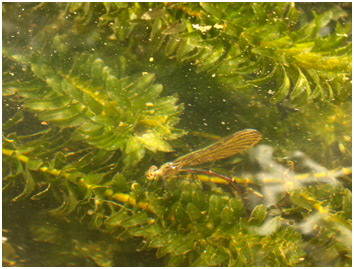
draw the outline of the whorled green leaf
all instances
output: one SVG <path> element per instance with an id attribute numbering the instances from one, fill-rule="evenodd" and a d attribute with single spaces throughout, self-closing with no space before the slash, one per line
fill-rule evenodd
<path id="1" fill-rule="evenodd" d="M 317 201 L 305 194 L 300 193 L 299 191 L 295 191 L 291 196 L 292 202 L 296 205 L 300 207 L 308 210 L 312 210 L 317 203 L 319 202 Z"/>
<path id="2" fill-rule="evenodd" d="M 23 191 L 18 195 L 12 199 L 13 202 L 18 201 L 16 200 L 22 199 L 31 195 L 35 188 L 36 184 L 36 183 L 31 174 L 30 171 L 26 170 L 22 172 L 22 174 L 25 181 L 25 185 Z"/>
<path id="3" fill-rule="evenodd" d="M 129 213 L 123 210 L 119 212 L 114 214 L 105 220 L 105 225 L 116 226 L 120 226 L 122 221 L 123 221 L 129 217 Z"/>
<path id="4" fill-rule="evenodd" d="M 222 18 L 223 16 L 223 12 L 220 10 L 219 10 L 218 6 L 217 6 L 212 3 L 201 3 L 201 7 L 207 11 L 207 12 L 211 14 L 217 18 Z"/>
<path id="5" fill-rule="evenodd" d="M 230 257 L 230 253 L 228 249 L 226 247 L 220 246 L 216 249 L 216 250 L 214 255 L 211 258 L 209 264 L 209 266 L 220 266 L 222 265 L 228 261 Z"/>
<path id="6" fill-rule="evenodd" d="M 234 214 L 235 212 L 228 207 L 225 207 L 221 212 L 221 219 L 223 223 L 228 224 L 233 224 L 235 222 L 236 218 L 235 214 Z"/>
<path id="7" fill-rule="evenodd" d="M 280 84 L 278 89 L 275 90 L 275 93 L 271 100 L 274 104 L 275 103 L 282 101 L 289 93 L 290 89 L 290 80 L 286 71 L 285 68 L 282 68 L 282 71 L 279 72 L 282 73 L 283 76 L 281 84 Z"/>
<path id="8" fill-rule="evenodd" d="M 180 266 L 183 261 L 184 261 L 185 257 L 185 255 L 180 255 L 176 256 L 168 256 L 168 258 L 166 260 L 166 265 L 170 267 L 175 267 Z"/>
<path id="9" fill-rule="evenodd" d="M 38 171 L 38 170 L 43 164 L 44 163 L 40 160 L 33 159 L 29 159 L 27 163 L 26 164 L 26 168 L 30 170 Z"/>
<path id="10" fill-rule="evenodd" d="M 325 96 L 324 90 L 321 84 L 320 78 L 316 70 L 311 69 L 306 70 L 306 71 L 314 82 L 315 82 L 315 88 L 310 97 L 314 99 L 319 97 L 324 98 Z M 328 98 L 332 98 L 334 96 L 332 96 Z"/>
<path id="11" fill-rule="evenodd" d="M 104 77 L 103 70 L 105 66 L 105 64 L 103 60 L 99 58 L 97 58 L 92 62 L 90 74 L 91 74 L 92 83 L 95 85 L 102 85 L 104 81 Z"/>
<path id="12" fill-rule="evenodd" d="M 55 110 L 51 110 L 41 111 L 41 118 L 46 121 L 59 121 L 57 122 L 64 121 L 70 119 L 76 118 L 84 109 L 81 105 L 78 104 L 73 106 L 67 107 L 59 107 L 61 108 Z"/>
<path id="13" fill-rule="evenodd" d="M 278 231 L 278 230 L 281 226 L 281 218 L 279 217 L 274 217 L 269 220 L 265 221 L 262 226 L 261 226 L 257 229 L 257 233 L 260 235 L 267 235 L 272 234 Z"/>
<path id="14" fill-rule="evenodd" d="M 179 46 L 177 47 L 176 56 L 179 61 L 186 61 L 184 60 L 192 54 L 195 49 L 195 47 L 187 40 L 182 40 L 179 42 Z"/>
<path id="15" fill-rule="evenodd" d="M 224 207 L 224 201 L 222 198 L 222 197 L 216 195 L 212 195 L 210 196 L 209 205 L 209 210 L 208 214 L 209 218 L 215 222 L 218 222 L 220 219 L 220 213 Z"/>
<path id="16" fill-rule="evenodd" d="M 205 208 L 206 204 L 206 199 L 205 195 L 201 192 L 197 191 L 193 191 L 192 194 L 192 203 L 196 206 L 201 210 L 203 210 Z"/>
<path id="17" fill-rule="evenodd" d="M 145 154 L 145 149 L 143 145 L 138 137 L 133 137 L 126 142 L 125 152 L 124 163 L 128 166 L 133 166 L 142 159 Z"/>
<path id="18" fill-rule="evenodd" d="M 138 213 L 134 215 L 126 218 L 120 222 L 120 225 L 126 228 L 132 227 L 134 226 L 141 225 L 145 224 L 149 222 L 149 219 L 146 213 Z"/>
<path id="19" fill-rule="evenodd" d="M 259 224 L 261 223 L 265 220 L 267 212 L 266 213 L 267 208 L 263 205 L 259 205 L 255 207 L 252 212 L 249 221 L 251 223 Z"/>
<path id="20" fill-rule="evenodd" d="M 106 174 L 100 173 L 102 174 L 88 174 L 81 179 L 86 183 L 84 184 L 92 185 L 92 184 L 96 185 L 100 183 L 102 181 L 103 177 Z"/>
<path id="21" fill-rule="evenodd" d="M 196 259 L 194 261 L 192 265 L 197 267 L 202 266 L 208 266 L 206 265 L 210 264 L 210 260 L 214 257 L 215 257 L 216 250 L 214 246 L 210 245 L 207 245 L 206 249 L 200 253 L 198 253 L 199 255 L 200 256 Z"/>
<path id="22" fill-rule="evenodd" d="M 275 75 L 276 71 L 277 71 L 277 67 L 276 66 L 273 70 L 268 72 L 268 74 L 262 77 L 256 79 L 250 80 L 248 80 L 247 83 L 254 85 L 261 85 L 268 82 L 272 80 Z"/>
<path id="23" fill-rule="evenodd" d="M 97 212 L 97 213 L 94 214 L 90 220 L 90 222 L 88 224 L 89 229 L 92 230 L 96 230 L 100 228 L 101 228 L 104 222 L 105 216 Z"/>
<path id="24" fill-rule="evenodd" d="M 172 212 L 176 221 L 176 222 L 186 224 L 186 223 L 190 223 L 190 219 L 188 214 L 187 213 L 185 208 L 182 204 L 182 203 L 178 201 L 178 202 L 175 203 L 172 208 Z"/>
<path id="25" fill-rule="evenodd" d="M 290 94 L 289 97 L 293 100 L 303 94 L 304 95 L 307 97 L 309 97 L 311 93 L 311 89 L 308 81 L 306 77 L 303 73 L 299 67 L 298 69 L 298 77 L 293 89 Z"/>
<path id="26" fill-rule="evenodd" d="M 101 114 L 103 110 L 103 105 L 98 102 L 94 97 L 89 94 L 85 94 L 83 98 L 83 101 L 88 108 L 95 114 Z"/>
<path id="27" fill-rule="evenodd" d="M 154 132 L 150 132 L 136 137 L 136 143 L 144 145 L 144 147 L 153 152 L 162 151 L 166 152 L 170 152 L 173 151 L 172 147 L 165 141 L 164 141 L 158 133 Z"/>
<path id="28" fill-rule="evenodd" d="M 186 237 L 186 239 L 176 245 L 172 253 L 173 256 L 185 255 L 189 252 L 192 251 L 195 245 L 196 240 L 195 236 L 193 236 L 190 234 L 189 233 Z"/>
<path id="29" fill-rule="evenodd" d="M 234 217 L 236 217 L 236 218 L 240 216 L 244 213 L 245 209 L 244 211 L 243 205 L 241 199 L 237 198 L 231 198 L 229 201 L 229 206 L 233 213 Z"/>
<path id="30" fill-rule="evenodd" d="M 67 191 L 68 192 L 61 194 L 63 195 L 62 204 L 57 208 L 53 209 L 49 211 L 48 210 L 49 214 L 56 216 L 63 215 L 67 215 L 69 214 L 75 209 L 79 202 L 78 198 L 77 198 L 75 193 L 70 187 L 66 189 Z"/>
<path id="31" fill-rule="evenodd" d="M 126 91 L 127 90 L 122 88 L 121 82 L 114 76 L 113 75 L 109 75 L 106 80 L 105 82 L 106 82 L 107 93 L 111 99 L 120 104 L 121 109 L 126 109 L 130 106 L 130 102 L 127 97 Z"/>
<path id="32" fill-rule="evenodd" d="M 211 49 L 209 53 L 210 53 L 209 57 L 208 57 L 197 66 L 197 72 L 203 72 L 207 71 L 212 72 L 219 67 L 218 66 L 218 65 L 221 60 L 221 59 L 225 52 L 225 50 L 223 47 L 219 46 L 215 46 L 215 47 Z"/>
<path id="33" fill-rule="evenodd" d="M 352 206 L 351 208 L 352 200 L 352 194 L 348 189 L 344 189 L 343 192 L 343 210 L 346 217 L 352 213 Z"/>
<path id="34" fill-rule="evenodd" d="M 52 122 L 62 127 L 78 127 L 74 136 L 75 140 L 83 140 L 96 147 L 110 151 L 125 148 L 125 164 L 129 166 L 134 165 L 142 159 L 145 154 L 144 148 L 154 151 L 172 151 L 171 146 L 165 141 L 177 138 L 182 135 L 177 129 L 175 133 L 172 126 L 177 123 L 178 119 L 174 119 L 182 107 L 174 105 L 177 99 L 173 97 L 158 98 L 162 90 L 162 85 L 154 84 L 155 76 L 152 72 L 145 75 L 128 77 L 120 79 L 100 59 L 88 54 L 81 54 L 73 57 L 73 66 L 70 71 L 53 66 L 51 62 L 43 63 L 37 55 L 33 56 L 34 63 L 29 63 L 35 75 L 47 84 L 53 92 L 45 98 L 40 100 L 28 100 L 26 104 L 28 108 L 38 111 L 41 120 Z M 139 137 L 135 144 L 144 146 L 132 148 L 132 144 L 128 138 Z M 151 137 L 151 132 L 157 135 Z M 125 146 L 127 142 L 131 144 Z"/>
<path id="35" fill-rule="evenodd" d="M 155 237 L 154 239 L 150 241 L 149 246 L 152 247 L 159 248 L 165 246 L 167 242 L 175 237 L 177 235 L 173 232 L 171 231 L 168 231 L 164 232 Z"/>
<path id="36" fill-rule="evenodd" d="M 14 126 L 15 126 L 21 122 L 24 118 L 23 113 L 22 111 L 18 111 L 9 119 L 6 122 L 2 124 L 2 128 L 5 130 Z"/>
<path id="37" fill-rule="evenodd" d="M 47 110 L 53 110 L 61 108 L 70 104 L 70 99 L 65 97 L 61 97 L 55 100 L 44 100 L 40 99 L 38 100 L 34 100 L 28 101 L 25 106 L 31 109 L 40 111 Z"/>
<path id="38" fill-rule="evenodd" d="M 186 211 L 190 218 L 192 222 L 198 222 L 203 216 L 203 215 L 199 209 L 194 204 L 190 203 L 188 203 L 186 207 Z"/>
<path id="39" fill-rule="evenodd" d="M 183 236 L 179 234 L 176 233 L 174 236 L 175 237 L 171 237 L 166 240 L 164 245 L 158 249 L 157 256 L 161 256 L 159 257 L 165 256 L 165 255 L 170 253 L 173 255 L 176 249 L 177 248 L 184 243 Z"/>
<path id="40" fill-rule="evenodd" d="M 153 84 L 151 85 L 146 85 L 147 89 L 146 87 L 141 93 L 137 93 L 139 96 L 139 98 L 135 98 L 137 99 L 132 102 L 132 105 L 138 109 L 139 108 L 143 107 L 147 109 L 152 108 L 151 104 L 153 104 L 152 100 L 156 99 L 159 96 L 163 89 L 163 86 L 160 84 Z"/>

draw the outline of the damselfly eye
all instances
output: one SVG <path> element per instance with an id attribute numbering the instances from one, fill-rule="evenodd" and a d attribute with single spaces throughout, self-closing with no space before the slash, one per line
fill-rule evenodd
<path id="1" fill-rule="evenodd" d="M 152 166 L 151 166 L 146 174 L 147 179 L 150 180 L 154 180 L 156 177 L 158 171 L 158 167 L 154 165 Z"/>

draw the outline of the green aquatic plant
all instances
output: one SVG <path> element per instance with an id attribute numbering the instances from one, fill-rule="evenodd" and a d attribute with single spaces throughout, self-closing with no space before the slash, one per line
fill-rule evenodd
<path id="1" fill-rule="evenodd" d="M 9 265 L 46 266 L 351 266 L 351 258 L 351 140 L 351 25 L 347 7 L 343 4 L 260 3 L 3 3 L 3 223 L 8 241 L 5 249 L 15 249 L 15 254 L 2 257 Z M 163 164 L 197 148 L 201 140 L 212 140 L 245 128 L 256 128 L 265 138 L 240 164 L 237 158 L 224 163 L 226 170 L 244 189 L 248 205 L 244 205 L 240 196 L 234 194 L 223 180 L 202 175 L 177 175 L 162 181 L 149 181 L 144 174 L 152 164 Z"/>

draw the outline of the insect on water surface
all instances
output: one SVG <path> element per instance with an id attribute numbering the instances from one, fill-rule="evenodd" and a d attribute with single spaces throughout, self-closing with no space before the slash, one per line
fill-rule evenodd
<path id="1" fill-rule="evenodd" d="M 187 166 L 194 166 L 223 159 L 244 151 L 258 143 L 261 138 L 261 133 L 253 129 L 244 129 L 221 139 L 214 143 L 202 149 L 190 153 L 178 158 L 174 161 L 163 164 L 160 168 L 154 165 L 150 167 L 146 175 L 149 180 L 162 179 L 178 174 L 180 172 L 186 172 L 196 174 L 204 174 L 210 176 L 214 176 L 223 179 L 231 184 L 231 185 L 239 194 L 247 214 L 249 216 L 249 212 L 247 208 L 247 204 L 244 198 L 242 189 L 234 179 L 209 170 L 196 169 L 190 168 L 183 168 Z"/>
<path id="2" fill-rule="evenodd" d="M 160 179 L 164 179 L 179 173 L 180 172 L 185 172 L 205 174 L 222 178 L 231 183 L 235 183 L 233 179 L 219 174 L 209 170 L 201 170 L 189 168 L 183 168 L 187 166 L 194 166 L 226 158 L 242 152 L 253 146 L 259 142 L 261 138 L 261 134 L 257 130 L 251 129 L 244 129 L 221 139 L 214 143 L 202 149 L 190 153 L 178 158 L 174 161 L 163 164 L 160 168 L 154 165 L 150 167 L 146 175 L 149 180 Z"/>

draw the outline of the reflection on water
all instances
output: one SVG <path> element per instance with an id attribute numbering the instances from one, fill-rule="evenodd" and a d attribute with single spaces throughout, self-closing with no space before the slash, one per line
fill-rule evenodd
<path id="1" fill-rule="evenodd" d="M 250 154 L 252 159 L 259 164 L 261 171 L 256 174 L 255 177 L 257 181 L 261 186 L 265 204 L 267 206 L 275 205 L 277 202 L 277 198 L 280 194 L 298 189 L 305 185 L 313 183 L 321 183 L 330 184 L 336 186 L 338 185 L 337 177 L 343 176 L 346 172 L 341 169 L 337 171 L 331 171 L 320 165 L 303 153 L 297 150 L 293 155 L 293 159 L 297 161 L 298 163 L 295 168 L 301 167 L 306 169 L 305 173 L 299 174 L 292 170 L 293 168 L 286 167 L 276 162 L 273 156 L 274 151 L 272 147 L 267 145 L 259 145 L 254 148 Z"/>
<path id="2" fill-rule="evenodd" d="M 343 221 L 336 215 L 342 212 L 334 212 L 327 207 L 324 202 L 318 201 L 312 196 L 307 193 L 305 189 L 301 192 L 301 188 L 309 186 L 316 189 L 325 184 L 334 188 L 341 188 L 340 182 L 337 178 L 351 173 L 351 168 L 340 168 L 337 170 L 329 170 L 319 164 L 304 153 L 299 151 L 293 153 L 290 159 L 296 161 L 296 165 L 290 168 L 282 165 L 277 162 L 273 155 L 274 150 L 271 146 L 265 145 L 259 145 L 252 150 L 250 155 L 253 160 L 258 163 L 261 171 L 255 174 L 255 179 L 261 187 L 261 192 L 264 198 L 264 204 L 268 207 L 276 206 L 285 194 L 290 195 L 291 199 L 296 203 L 302 203 L 311 213 L 305 216 L 303 220 L 298 222 L 288 223 L 277 216 L 271 216 L 271 213 L 262 225 L 254 230 L 260 235 L 267 235 L 272 234 L 278 225 L 291 225 L 303 234 L 312 237 L 320 236 L 322 231 L 328 230 L 335 231 L 335 241 L 351 250 L 352 238 L 351 225 Z M 315 253 L 317 248 L 315 244 L 309 244 L 308 251 Z M 293 169 L 301 169 L 302 173 L 296 173 Z M 320 260 L 319 258 L 314 258 Z"/>

